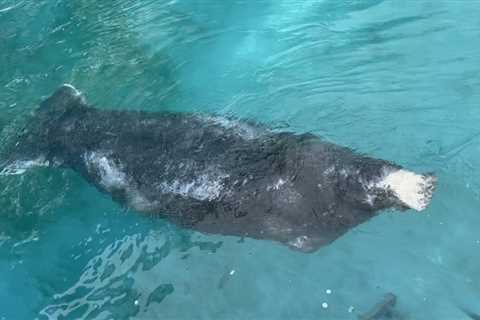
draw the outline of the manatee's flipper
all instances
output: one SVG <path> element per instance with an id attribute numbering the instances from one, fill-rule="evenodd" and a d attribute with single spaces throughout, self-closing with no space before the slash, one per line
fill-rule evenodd
<path id="1" fill-rule="evenodd" d="M 371 310 L 364 314 L 359 316 L 359 320 L 380 320 L 388 318 L 389 319 L 399 318 L 395 316 L 394 306 L 395 307 L 397 300 L 397 296 L 392 293 L 387 293 L 380 302 L 375 305 Z"/>
<path id="2" fill-rule="evenodd" d="M 470 318 L 473 320 L 480 320 L 480 314 L 472 312 L 472 311 L 462 307 L 460 309 Z"/>
<path id="3" fill-rule="evenodd" d="M 27 120 L 26 124 L 21 132 L 11 138 L 7 145 L 3 149 L 0 158 L 0 175 L 20 174 L 33 167 L 44 166 L 50 165 L 55 156 L 51 144 L 51 130 L 57 126 L 59 121 L 67 112 L 81 108 L 86 106 L 85 100 L 79 91 L 69 84 L 64 84 L 45 100 L 40 103 L 40 107 L 36 109 L 31 117 Z"/>

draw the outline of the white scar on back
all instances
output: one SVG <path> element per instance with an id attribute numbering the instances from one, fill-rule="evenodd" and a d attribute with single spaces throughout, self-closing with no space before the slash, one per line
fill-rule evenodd
<path id="1" fill-rule="evenodd" d="M 377 187 L 391 190 L 399 200 L 409 207 L 415 210 L 420 211 L 424 210 L 430 203 L 435 186 L 436 180 L 435 176 L 422 175 L 406 170 L 401 169 L 387 174 L 382 180 L 377 183 Z"/>

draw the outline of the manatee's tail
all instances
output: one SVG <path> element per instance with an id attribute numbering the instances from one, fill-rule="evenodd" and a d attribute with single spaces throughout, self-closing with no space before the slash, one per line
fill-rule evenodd
<path id="1" fill-rule="evenodd" d="M 470 319 L 475 320 L 480 320 L 480 314 L 472 312 L 471 310 L 461 307 L 460 306 L 460 310 L 467 315 Z"/>
<path id="2" fill-rule="evenodd" d="M 85 106 L 85 100 L 81 93 L 71 85 L 64 84 L 45 100 L 41 102 L 39 107 L 33 113 L 19 133 L 8 139 L 9 141 L 3 149 L 0 158 L 0 175 L 5 175 L 20 174 L 33 167 L 50 165 L 54 157 L 54 148 L 52 148 L 52 132 L 58 124 L 60 119 L 68 112 L 76 108 Z"/>

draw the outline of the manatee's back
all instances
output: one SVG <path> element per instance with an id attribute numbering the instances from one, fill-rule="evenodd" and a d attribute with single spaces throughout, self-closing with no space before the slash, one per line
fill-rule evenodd
<path id="1" fill-rule="evenodd" d="M 252 125 L 222 118 L 188 114 L 105 110 L 89 107 L 84 103 L 66 111 L 52 125 L 47 138 L 56 158 L 66 166 L 73 168 L 102 190 L 109 192 L 118 201 L 125 202 L 139 210 L 167 214 L 196 216 L 193 220 L 201 219 L 211 205 L 227 195 L 231 195 L 233 184 L 237 183 L 252 174 L 267 174 L 268 170 L 254 171 L 260 161 L 265 162 L 260 142 L 266 134 L 266 130 Z M 136 195 L 136 200 L 130 198 L 132 194 Z"/>

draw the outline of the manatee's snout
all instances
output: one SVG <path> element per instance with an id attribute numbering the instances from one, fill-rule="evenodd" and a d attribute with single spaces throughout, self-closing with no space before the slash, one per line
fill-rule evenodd
<path id="1" fill-rule="evenodd" d="M 386 189 L 394 195 L 402 205 L 417 211 L 422 211 L 428 207 L 430 203 L 437 184 L 437 178 L 431 174 L 418 174 L 404 169 L 400 169 L 387 174 L 377 185 Z"/>

